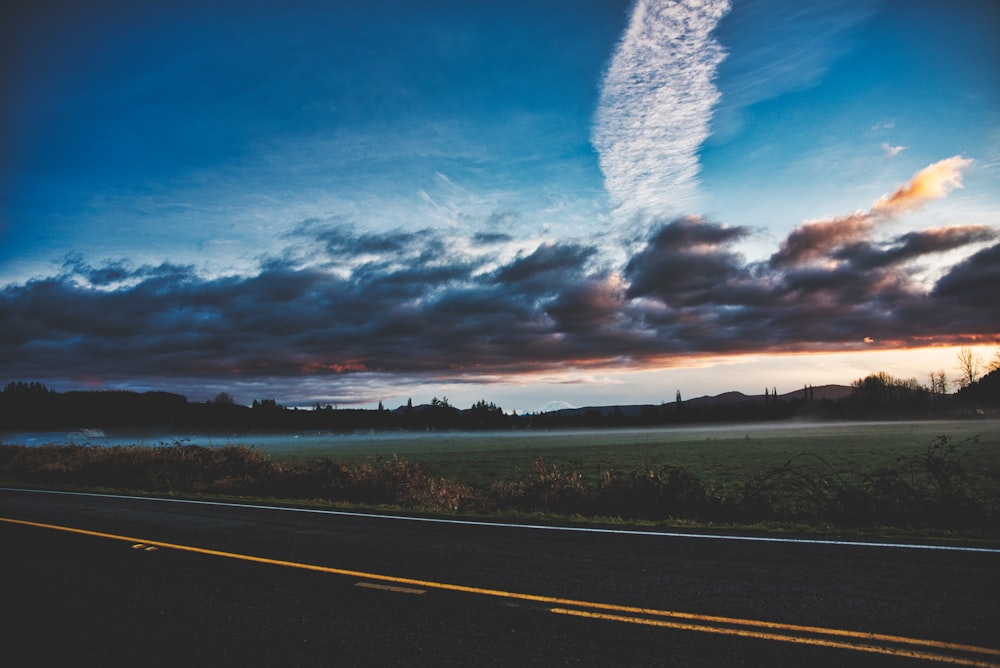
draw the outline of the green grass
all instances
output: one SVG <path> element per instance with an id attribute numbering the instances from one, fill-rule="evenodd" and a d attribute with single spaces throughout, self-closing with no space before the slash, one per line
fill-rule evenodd
<path id="1" fill-rule="evenodd" d="M 302 462 L 313 457 L 329 457 L 345 463 L 359 463 L 397 454 L 410 462 L 418 464 L 428 473 L 480 489 L 500 480 L 519 480 L 532 473 L 535 458 L 593 480 L 606 471 L 627 473 L 641 466 L 668 465 L 682 467 L 704 481 L 728 484 L 740 482 L 786 463 L 794 457 L 805 454 L 822 458 L 835 472 L 849 477 L 922 455 L 937 437 L 945 435 L 961 447 L 964 466 L 977 473 L 1000 472 L 1000 421 L 866 423 L 831 424 L 798 428 L 791 425 L 745 430 L 718 427 L 566 433 L 525 432 L 514 435 L 481 434 L 475 437 L 441 434 L 433 439 L 367 440 L 362 437 L 337 439 L 336 446 L 297 449 L 293 446 L 271 449 L 275 461 Z"/>
<path id="2" fill-rule="evenodd" d="M 175 494 L 209 494 L 399 507 L 417 510 L 482 514 L 620 518 L 635 521 L 834 527 L 874 530 L 970 531 L 982 536 L 1000 536 L 1000 421 L 787 425 L 746 429 L 718 428 L 480 434 L 331 436 L 329 441 L 267 438 L 268 450 L 254 446 L 253 440 L 213 448 L 181 443 L 158 446 L 0 446 L 0 480 L 27 485 L 93 487 Z"/>

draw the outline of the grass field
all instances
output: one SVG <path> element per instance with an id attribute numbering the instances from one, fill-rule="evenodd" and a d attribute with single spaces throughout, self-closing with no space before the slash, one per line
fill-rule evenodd
<path id="1" fill-rule="evenodd" d="M 1000 421 L 813 423 L 562 432 L 298 434 L 168 442 L 157 445 L 0 445 L 0 482 L 46 486 L 293 500 L 493 515 L 521 514 L 635 521 L 740 524 L 776 523 L 783 526 L 840 527 L 970 532 L 977 536 L 1000 536 Z"/>
<path id="2" fill-rule="evenodd" d="M 452 434 L 445 432 L 415 439 L 411 436 L 370 438 L 365 436 L 333 437 L 329 445 L 296 446 L 295 441 L 265 446 L 275 461 L 300 462 L 316 457 L 329 457 L 345 463 L 357 463 L 397 455 L 422 467 L 428 473 L 481 489 L 496 481 L 521 479 L 532 472 L 535 458 L 592 480 L 607 470 L 624 474 L 638 467 L 666 465 L 682 467 L 705 482 L 736 483 L 784 464 L 794 457 L 849 477 L 923 455 L 935 440 L 944 435 L 957 445 L 964 466 L 971 472 L 990 478 L 1000 486 L 1000 420 L 870 423 L 782 423 L 763 425 L 689 427 L 670 429 L 639 429 L 569 432 L 515 432 L 472 434 Z M 245 444 L 255 445 L 251 437 Z"/>

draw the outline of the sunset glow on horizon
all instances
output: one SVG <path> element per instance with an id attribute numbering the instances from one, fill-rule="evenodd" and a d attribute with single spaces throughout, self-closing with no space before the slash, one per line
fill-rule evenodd
<path id="1" fill-rule="evenodd" d="M 958 2 L 734 0 L 467 3 L 341 2 L 142 3 L 100 2 L 94 7 L 44 0 L 3 11 L 3 151 L 0 155 L 0 382 L 40 380 L 58 389 L 174 390 L 198 401 L 228 391 L 241 403 L 268 396 L 290 405 L 393 406 L 444 396 L 463 408 L 484 397 L 508 410 L 533 411 L 553 406 L 657 403 L 735 390 L 751 394 L 850 382 L 878 370 L 922 382 L 942 369 L 955 379 L 958 349 L 968 346 L 989 361 L 1000 347 L 1000 91 L 992 63 L 1000 61 L 1000 5 L 984 0 Z"/>

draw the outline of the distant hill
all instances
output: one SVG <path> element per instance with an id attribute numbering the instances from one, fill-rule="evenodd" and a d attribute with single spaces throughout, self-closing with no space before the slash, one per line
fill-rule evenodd
<path id="1" fill-rule="evenodd" d="M 833 384 L 808 388 L 812 398 L 818 400 L 835 400 L 845 398 L 851 395 L 853 388 L 849 386 Z M 781 395 L 780 398 L 785 399 L 802 399 L 806 389 L 800 389 L 795 391 Z"/>
<path id="2" fill-rule="evenodd" d="M 730 405 L 757 402 L 764 403 L 765 394 L 747 395 L 737 390 L 711 396 L 703 396 L 682 401 L 683 406 L 696 407 Z M 633 405 L 589 406 L 585 407 L 560 409 L 546 412 L 548 414 L 562 416 L 576 416 L 596 412 L 604 416 L 612 415 L 617 408 L 625 418 L 637 418 L 643 409 L 655 406 L 651 404 Z M 852 387 L 834 384 L 808 388 L 814 400 L 836 400 L 845 398 L 851 395 Z M 807 388 L 803 388 L 777 396 L 780 401 L 804 400 Z M 669 406 L 675 402 L 667 402 Z"/>
<path id="3" fill-rule="evenodd" d="M 737 391 L 733 391 L 713 396 L 703 396 L 682 402 L 688 405 L 714 405 L 740 403 L 751 401 L 761 401 L 765 400 L 765 395 L 746 395 Z M 845 398 L 851 395 L 852 387 L 834 384 L 807 388 L 813 400 L 835 400 Z M 802 388 L 784 394 L 778 395 L 778 399 L 783 401 L 794 400 L 801 400 L 805 398 L 806 388 Z"/>

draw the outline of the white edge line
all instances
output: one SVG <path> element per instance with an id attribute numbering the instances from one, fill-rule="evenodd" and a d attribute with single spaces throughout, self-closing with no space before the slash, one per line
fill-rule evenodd
<path id="1" fill-rule="evenodd" d="M 736 535 L 649 531 L 587 527 L 580 527 L 494 522 L 355 512 L 226 502 L 110 494 L 0 487 L 0 491 L 25 492 L 44 494 L 83 496 L 129 500 L 152 501 L 226 507 L 320 514 L 360 518 L 433 523 L 471 526 L 622 535 L 713 540 L 842 546 L 985 553 L 1000 554 L 1000 548 L 985 548 L 960 546 L 833 540 Z"/>

